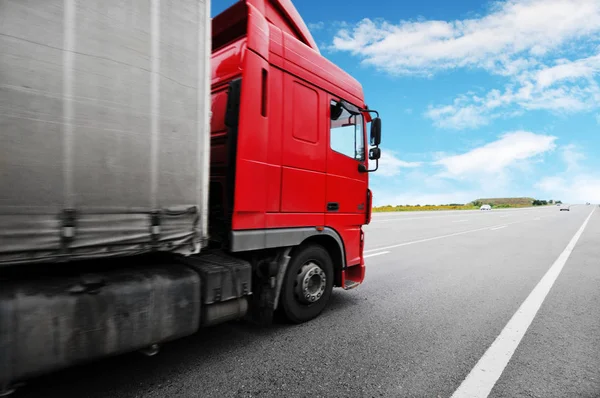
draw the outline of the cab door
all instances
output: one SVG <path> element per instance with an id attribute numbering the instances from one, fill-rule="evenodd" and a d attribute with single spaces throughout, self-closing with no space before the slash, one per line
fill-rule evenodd
<path id="1" fill-rule="evenodd" d="M 367 154 L 366 148 L 365 121 L 363 115 L 359 112 L 357 107 L 344 101 L 345 106 L 341 105 L 340 99 L 331 97 L 329 102 L 328 117 L 327 175 L 326 186 L 326 225 L 336 230 L 343 237 L 346 253 L 347 266 L 361 264 L 361 226 L 366 223 L 368 186 L 368 173 L 363 171 L 368 167 L 366 158 Z M 360 169 L 361 165 L 365 167 L 361 173 Z"/>

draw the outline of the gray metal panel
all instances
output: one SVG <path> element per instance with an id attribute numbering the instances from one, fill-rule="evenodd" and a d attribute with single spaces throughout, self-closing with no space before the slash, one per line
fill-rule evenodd
<path id="1" fill-rule="evenodd" d="M 48 23 L 48 21 L 60 21 L 62 17 L 62 6 L 57 8 L 51 1 L 37 2 L 35 12 L 31 12 L 26 3 L 18 1 L 1 1 L 0 7 L 0 206 L 61 206 L 63 197 L 61 152 L 62 148 L 62 55 L 61 47 L 63 40 L 62 23 Z"/>
<path id="2" fill-rule="evenodd" d="M 308 238 L 315 236 L 325 235 L 331 237 L 338 243 L 342 256 L 342 266 L 346 267 L 345 252 L 343 242 L 341 238 L 337 232 L 330 228 L 325 228 L 322 232 L 313 227 L 307 227 L 305 228 L 291 228 L 250 230 L 236 231 L 231 231 L 231 252 L 237 252 L 295 246 L 299 245 Z"/>
<path id="3" fill-rule="evenodd" d="M 202 306 L 200 294 L 202 282 L 198 274 L 187 267 L 176 264 L 163 264 L 144 269 L 123 269 L 105 273 L 100 277 L 93 275 L 22 281 L 5 281 L 0 292 L 0 387 L 38 375 L 64 368 L 89 360 L 132 351 L 195 333 L 199 329 Z M 86 281 L 94 282 L 91 287 Z"/>
<path id="4" fill-rule="evenodd" d="M 210 26 L 209 1 L 200 0 L 93 0 L 82 2 L 70 0 L 22 1 L 0 0 L 0 212 L 0 263 L 50 260 L 67 255 L 83 258 L 148 251 L 154 245 L 150 222 L 151 211 L 196 208 L 196 215 L 185 212 L 170 215 L 157 238 L 162 250 L 197 252 L 207 236 L 210 92 L 209 88 Z M 70 244 L 61 241 L 61 212 L 72 208 L 76 210 L 78 227 Z"/>

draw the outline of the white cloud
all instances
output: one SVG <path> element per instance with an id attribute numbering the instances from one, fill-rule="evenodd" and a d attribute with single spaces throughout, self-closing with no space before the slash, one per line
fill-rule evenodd
<path id="1" fill-rule="evenodd" d="M 423 20 L 419 21 L 402 21 L 398 24 L 364 19 L 351 29 L 341 29 L 333 40 L 333 49 L 350 52 L 363 58 L 365 62 L 393 74 L 430 74 L 440 70 L 461 67 L 480 67 L 500 73 L 516 73 L 569 41 L 588 37 L 592 38 L 600 32 L 600 2 L 596 0 L 510 0 L 502 2 L 495 2 L 487 14 L 478 18 L 450 21 Z"/>
<path id="2" fill-rule="evenodd" d="M 566 185 L 566 181 L 562 177 L 556 176 L 552 176 L 550 177 L 545 177 L 540 180 L 535 186 L 539 189 L 545 192 L 550 193 L 555 193 L 562 190 Z M 562 200 L 558 198 L 554 200 Z"/>
<path id="3" fill-rule="evenodd" d="M 595 74 L 600 73 L 600 55 L 573 62 L 561 61 L 562 63 L 552 67 L 546 67 L 533 71 L 524 72 L 505 87 L 504 92 L 494 89 L 483 96 L 474 94 L 458 96 L 451 105 L 430 106 L 424 115 L 433 121 L 436 126 L 444 128 L 460 129 L 480 127 L 499 117 L 503 117 L 519 114 L 520 110 L 545 110 L 560 113 L 571 113 L 589 110 L 600 107 L 600 86 L 593 78 Z M 557 85 L 568 81 L 569 85 Z"/>
<path id="4" fill-rule="evenodd" d="M 438 107 L 430 107 L 428 111 L 424 114 L 428 117 L 433 120 L 435 125 L 442 128 L 458 129 L 459 130 L 467 128 L 475 128 L 488 124 L 490 117 L 486 117 L 486 112 L 478 106 L 472 105 L 461 105 L 461 100 L 457 99 L 453 105 L 442 106 Z"/>
<path id="5" fill-rule="evenodd" d="M 501 135 L 494 141 L 480 144 L 472 149 L 456 154 L 440 152 L 430 154 L 431 162 L 406 163 L 398 159 L 392 152 L 382 164 L 389 161 L 390 168 L 384 171 L 385 176 L 397 176 L 403 167 L 412 167 L 409 172 L 401 174 L 401 179 L 380 179 L 378 173 L 373 181 L 374 203 L 378 205 L 467 203 L 479 197 L 500 197 L 535 196 L 535 189 L 556 198 L 573 198 L 558 189 L 562 184 L 570 188 L 576 186 L 567 184 L 570 178 L 560 175 L 535 182 L 537 178 L 535 172 L 545 170 L 538 165 L 545 161 L 547 155 L 556 150 L 556 154 L 564 163 L 567 174 L 584 173 L 583 162 L 585 157 L 580 148 L 573 144 L 557 147 L 555 136 L 524 131 L 513 131 Z M 591 196 L 593 192 L 580 187 L 576 189 L 580 197 Z M 588 178 L 584 180 L 580 177 L 580 181 L 588 181 L 594 188 L 595 180 Z M 524 179 L 530 179 L 530 183 L 523 184 Z"/>
<path id="6" fill-rule="evenodd" d="M 461 129 L 481 127 L 500 117 L 514 117 L 527 110 L 544 110 L 557 113 L 581 112 L 600 108 L 600 87 L 594 77 L 600 72 L 600 54 L 593 48 L 600 43 L 600 0 L 508 0 L 494 2 L 485 14 L 476 18 L 450 21 L 429 20 L 403 21 L 396 24 L 385 21 L 364 19 L 352 28 L 342 28 L 334 38 L 332 49 L 349 52 L 363 59 L 365 63 L 393 75 L 415 75 L 430 76 L 444 70 L 463 68 L 478 68 L 506 77 L 508 81 L 501 90 L 496 89 L 479 96 L 472 94 L 458 96 L 451 105 L 444 104 L 430 106 L 425 115 L 441 128 Z M 565 54 L 575 55 L 573 59 L 565 59 Z"/>
<path id="7" fill-rule="evenodd" d="M 387 150 L 382 150 L 381 158 L 379 160 L 379 168 L 376 174 L 385 177 L 392 177 L 400 174 L 401 170 L 405 168 L 415 168 L 420 166 L 423 164 L 420 162 L 410 162 L 404 161 L 400 159 L 396 156 L 395 152 Z"/>
<path id="8" fill-rule="evenodd" d="M 600 203 L 600 180 L 599 176 L 586 174 L 570 175 L 567 174 L 563 176 L 555 176 L 543 178 L 535 186 L 556 200 L 561 200 L 566 203 L 582 203 L 587 202 Z"/>
<path id="9" fill-rule="evenodd" d="M 525 131 L 515 131 L 503 135 L 497 140 L 459 155 L 448 156 L 437 160 L 436 164 L 442 166 L 445 170 L 441 175 L 447 177 L 460 179 L 466 177 L 475 177 L 485 181 L 492 175 L 502 177 L 502 173 L 511 166 L 518 166 L 520 162 L 528 160 L 547 152 L 554 150 L 556 137 L 547 135 L 536 134 Z"/>
<path id="10" fill-rule="evenodd" d="M 600 54 L 574 61 L 564 60 L 558 60 L 555 66 L 542 69 L 536 72 L 534 80 L 536 81 L 538 87 L 544 88 L 552 85 L 560 81 L 570 80 L 571 81 L 583 78 L 590 79 L 596 74 L 600 72 Z"/>
<path id="11" fill-rule="evenodd" d="M 427 204 L 466 203 L 479 197 L 525 196 L 514 183 L 514 176 L 532 175 L 536 162 L 544 160 L 541 156 L 556 149 L 556 137 L 524 131 L 512 131 L 499 136 L 497 140 L 479 146 L 460 154 L 451 154 L 440 152 L 430 154 L 431 162 L 406 162 L 397 158 L 393 152 L 383 152 L 379 169 L 374 178 L 372 188 L 377 198 L 374 203 L 378 205 L 395 204 Z M 576 147 L 570 145 L 561 148 L 560 154 L 565 162 L 577 163 L 582 159 Z M 402 180 L 389 180 L 381 177 L 400 176 Z M 399 173 L 403 168 L 411 168 L 409 173 Z"/>
<path id="12" fill-rule="evenodd" d="M 586 156 L 580 151 L 578 149 L 575 145 L 571 144 L 561 148 L 561 156 L 567 167 L 567 172 L 571 172 L 579 170 L 580 168 L 581 161 L 585 160 Z"/>
<path id="13" fill-rule="evenodd" d="M 544 177 L 535 184 L 535 187 L 556 200 L 561 200 L 567 203 L 576 203 L 593 202 L 600 203 L 600 178 L 597 174 L 593 174 L 586 170 L 582 161 L 586 159 L 585 154 L 576 146 L 572 144 L 560 148 L 560 156 L 566 167 L 565 171 L 556 175 Z"/>
<path id="14" fill-rule="evenodd" d="M 318 22 L 310 23 L 307 24 L 308 29 L 312 31 L 316 31 L 324 29 L 325 25 L 325 23 L 321 21 Z"/>

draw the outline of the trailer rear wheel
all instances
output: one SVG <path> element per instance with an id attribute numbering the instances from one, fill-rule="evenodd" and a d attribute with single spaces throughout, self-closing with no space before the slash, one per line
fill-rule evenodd
<path id="1" fill-rule="evenodd" d="M 288 266 L 282 287 L 281 298 L 281 305 L 286 318 L 292 322 L 299 323 L 308 321 L 318 316 L 325 308 L 330 298 L 333 287 L 333 263 L 328 253 L 322 246 L 311 244 L 300 248 L 293 256 Z"/>

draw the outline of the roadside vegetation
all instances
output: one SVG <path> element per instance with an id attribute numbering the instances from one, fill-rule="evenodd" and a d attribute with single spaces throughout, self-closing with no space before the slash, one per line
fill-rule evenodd
<path id="1" fill-rule="evenodd" d="M 389 205 L 373 207 L 373 212 L 391 212 L 414 211 L 432 211 L 455 210 L 478 210 L 482 205 L 487 204 L 493 208 L 520 208 L 536 206 L 545 206 L 563 203 L 559 200 L 543 200 L 524 197 L 522 198 L 484 198 L 475 200 L 471 202 L 462 204 L 456 203 L 437 205 L 428 204 L 404 205 Z"/>

